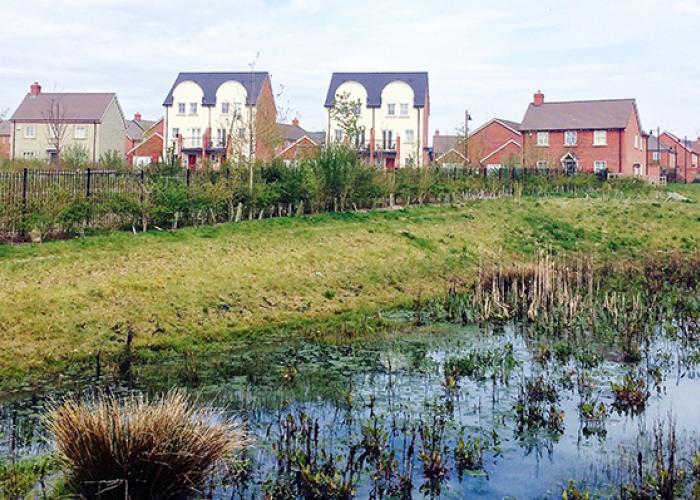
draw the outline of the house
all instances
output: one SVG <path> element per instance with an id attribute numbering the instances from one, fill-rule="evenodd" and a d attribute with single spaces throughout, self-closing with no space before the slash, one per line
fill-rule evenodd
<path id="1" fill-rule="evenodd" d="M 125 122 L 123 113 L 115 93 L 43 93 L 41 85 L 35 82 L 10 119 L 11 125 L 11 159 L 40 160 L 57 160 L 66 147 L 79 147 L 85 150 L 89 159 L 94 164 L 106 153 L 124 154 L 124 146 Z"/>
<path id="2" fill-rule="evenodd" d="M 164 143 L 164 119 L 162 118 L 157 121 L 142 120 L 141 115 L 137 113 L 133 120 L 127 121 L 127 142 L 130 147 L 126 153 L 128 166 L 143 167 L 163 161 Z"/>
<path id="3" fill-rule="evenodd" d="M 237 161 L 257 160 L 270 161 L 280 140 L 276 124 L 276 108 L 269 74 L 265 72 L 201 72 L 179 74 L 164 102 L 164 157 L 170 148 L 188 169 L 207 160 L 217 165 L 226 160 Z"/>
<path id="4" fill-rule="evenodd" d="M 520 127 L 523 140 L 523 161 L 526 166 L 537 166 L 541 168 L 562 168 L 568 172 L 594 172 L 605 171 L 627 175 L 647 175 L 646 164 L 646 143 L 635 99 L 618 99 L 556 102 L 546 103 L 544 94 L 538 90 L 528 108 Z"/>
<path id="5" fill-rule="evenodd" d="M 677 154 L 674 148 L 663 143 L 658 136 L 650 135 L 647 139 L 647 163 L 648 175 L 653 176 L 668 176 L 670 172 L 675 175 L 677 160 Z"/>
<path id="6" fill-rule="evenodd" d="M 11 125 L 9 121 L 5 120 L 4 121 L 0 120 L 0 159 L 10 159 L 10 149 L 11 129 Z"/>
<path id="7" fill-rule="evenodd" d="M 287 163 L 298 161 L 315 155 L 318 151 L 325 138 L 325 132 L 309 132 L 301 127 L 298 118 L 294 118 L 291 124 L 278 123 L 281 142 L 276 151 L 276 157 Z"/>
<path id="8" fill-rule="evenodd" d="M 504 165 L 520 164 L 522 153 L 522 139 L 519 129 L 520 123 L 508 120 L 493 118 L 469 134 L 469 138 L 465 141 L 463 136 L 441 136 L 437 130 L 433 140 L 433 150 L 436 163 L 442 165 L 459 163 L 473 166 L 499 168 Z"/>
<path id="9" fill-rule="evenodd" d="M 665 130 L 660 136 L 660 141 L 665 145 L 673 149 L 676 154 L 676 165 L 675 176 L 676 180 L 684 182 L 693 182 L 696 178 L 700 178 L 698 171 L 700 162 L 700 152 L 694 147 L 695 141 L 691 141 L 687 139 L 682 139 Z"/>
<path id="10" fill-rule="evenodd" d="M 390 169 L 406 166 L 421 166 L 428 163 L 429 119 L 430 113 L 429 80 L 427 72 L 408 72 L 386 73 L 371 72 L 367 73 L 333 73 L 324 105 L 327 115 L 327 142 L 340 141 L 355 145 L 371 165 L 377 165 Z M 346 117 L 337 115 L 343 109 L 338 104 L 342 101 L 349 103 L 356 118 L 358 132 L 356 137 L 347 137 L 347 129 L 342 125 Z"/>

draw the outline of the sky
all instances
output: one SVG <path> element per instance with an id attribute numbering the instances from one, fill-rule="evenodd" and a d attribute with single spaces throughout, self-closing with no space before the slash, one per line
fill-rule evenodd
<path id="1" fill-rule="evenodd" d="M 463 124 L 465 108 L 469 110 L 473 128 L 495 117 L 521 121 L 534 92 L 540 88 L 550 101 L 636 97 L 644 129 L 658 128 L 693 138 L 700 135 L 700 0 L 589 0 L 581 2 L 502 0 L 479 1 L 335 0 L 166 0 L 2 0 L 0 31 L 0 112 L 9 117 L 35 80 L 47 91 L 78 92 L 116 92 L 127 118 L 140 111 L 146 119 L 161 117 L 163 101 L 179 71 L 248 71 L 253 60 L 256 70 L 270 72 L 282 119 L 298 117 L 306 130 L 322 130 L 325 124 L 323 105 L 332 71 L 429 71 L 432 128 L 450 134 Z"/>

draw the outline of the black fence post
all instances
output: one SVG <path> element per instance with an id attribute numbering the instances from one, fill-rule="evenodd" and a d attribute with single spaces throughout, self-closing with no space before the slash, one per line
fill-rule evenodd
<path id="1" fill-rule="evenodd" d="M 187 187 L 189 187 L 191 182 L 191 169 L 188 168 L 186 171 L 186 183 Z"/>
<path id="2" fill-rule="evenodd" d="M 22 208 L 23 218 L 26 214 L 27 204 L 27 195 L 28 173 L 28 169 L 26 166 L 23 170 L 22 179 Z"/>
<path id="3" fill-rule="evenodd" d="M 145 189 L 145 176 L 144 171 L 142 168 L 139 175 L 140 179 L 140 185 L 141 183 L 140 190 L 140 202 L 143 203 L 145 198 L 145 193 L 144 195 Z"/>
<path id="4" fill-rule="evenodd" d="M 86 185 L 86 198 L 90 200 L 91 194 L 91 168 L 87 168 Z"/>

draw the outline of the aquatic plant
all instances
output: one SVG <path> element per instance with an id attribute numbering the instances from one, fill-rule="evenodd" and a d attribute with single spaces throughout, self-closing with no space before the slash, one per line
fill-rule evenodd
<path id="1" fill-rule="evenodd" d="M 187 398 L 183 391 L 173 390 L 164 395 L 151 399 L 139 394 L 120 398 L 108 395 L 99 395 L 86 401 L 68 399 L 53 406 L 45 416 L 45 423 L 56 444 L 58 462 L 68 471 L 71 488 L 89 497 L 115 498 L 190 497 L 198 493 L 228 454 L 247 445 L 248 441 L 242 429 L 210 408 L 197 405 Z"/>
<path id="2" fill-rule="evenodd" d="M 563 424 L 564 412 L 557 407 L 559 395 L 553 383 L 546 381 L 543 374 L 526 380 L 519 388 L 518 398 L 514 406 L 514 408 L 519 432 L 544 428 L 563 433 Z"/>
<path id="3" fill-rule="evenodd" d="M 483 467 L 483 455 L 486 448 L 481 439 L 464 435 L 464 429 L 461 429 L 458 437 L 457 444 L 454 450 L 454 457 L 457 470 L 460 476 L 466 471 L 480 471 Z"/>
<path id="4" fill-rule="evenodd" d="M 615 398 L 614 404 L 617 408 L 625 410 L 633 410 L 641 408 L 644 406 L 649 395 L 646 388 L 646 383 L 643 378 L 634 376 L 632 373 L 627 373 L 624 377 L 622 383 L 611 383 L 611 387 Z"/>

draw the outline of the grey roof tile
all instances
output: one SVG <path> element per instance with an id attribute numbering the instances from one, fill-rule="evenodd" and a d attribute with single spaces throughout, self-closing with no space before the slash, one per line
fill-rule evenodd
<path id="1" fill-rule="evenodd" d="M 408 84 L 413 89 L 414 95 L 414 106 L 421 108 L 427 106 L 429 83 L 428 72 L 337 72 L 332 74 L 331 80 L 325 102 L 325 107 L 329 108 L 333 106 L 333 103 L 336 97 L 338 87 L 344 83 L 350 81 L 356 81 L 365 87 L 368 97 L 367 107 L 381 107 L 381 94 L 384 88 L 390 83 L 396 81 L 402 81 Z"/>
<path id="2" fill-rule="evenodd" d="M 520 127 L 520 131 L 573 130 L 620 129 L 625 129 L 629 123 L 630 117 L 635 111 L 636 105 L 634 99 L 621 99 L 617 100 L 576 101 L 562 102 L 551 102 L 540 105 L 530 104 Z"/>
<path id="3" fill-rule="evenodd" d="M 199 85 L 202 89 L 204 94 L 202 105 L 209 106 L 216 106 L 216 93 L 219 87 L 224 83 L 228 81 L 235 81 L 240 83 L 246 89 L 247 95 L 247 105 L 253 105 L 256 103 L 264 82 L 269 78 L 269 72 L 184 72 L 179 74 L 164 102 L 164 106 L 171 106 L 173 103 L 173 91 L 179 84 L 185 81 L 191 81 Z"/>

